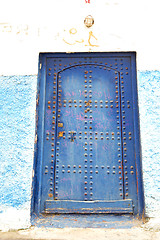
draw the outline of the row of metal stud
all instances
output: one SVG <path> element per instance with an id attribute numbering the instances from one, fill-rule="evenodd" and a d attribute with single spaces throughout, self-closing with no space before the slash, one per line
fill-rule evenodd
<path id="1" fill-rule="evenodd" d="M 64 103 L 68 103 L 66 102 L 71 103 L 78 103 L 76 102 L 83 103 L 83 101 L 86 105 L 88 102 L 88 101 L 84 100 L 85 101 L 79 100 L 80 101 L 76 100 L 73 100 L 69 99 L 71 100 L 63 100 Z M 103 101 L 104 100 L 94 100 L 96 101 L 89 100 L 89 104 L 90 103 L 94 103 L 92 102 L 98 103 L 99 101 L 101 105 L 103 103 Z M 104 101 L 105 103 L 109 103 L 110 102 L 112 105 L 114 102 L 112 99 L 111 101 L 105 100 L 107 101 Z M 116 102 L 114 103 L 118 103 L 118 101 L 114 101 Z M 126 102 L 129 103 L 129 101 Z"/>
<path id="2" fill-rule="evenodd" d="M 127 150 L 126 141 L 125 142 L 126 138 L 126 132 L 122 132 L 122 139 L 124 140 L 123 145 L 123 156 L 125 160 L 124 161 L 124 178 L 125 184 L 124 182 L 125 190 L 125 197 L 128 197 L 129 196 L 128 189 L 128 171 L 126 171 L 127 167 L 126 162 L 127 164 L 126 156 L 127 158 L 127 153 L 126 155 Z M 124 80 L 125 80 L 123 76 L 123 74 L 121 71 L 121 79 L 122 79 L 121 83 L 121 87 L 122 91 L 121 92 L 122 104 L 124 104 L 124 100 L 123 100 L 125 97 L 124 92 L 125 94 L 124 89 Z M 125 119 L 125 112 L 123 109 L 122 114 L 122 119 Z M 127 128 L 125 126 L 125 121 L 122 121 L 122 125 L 123 129 Z M 129 132 L 129 140 L 131 140 L 131 132 Z M 130 104 L 129 103 L 131 102 L 127 101 L 128 104 L 127 107 L 130 108 Z M 122 105 L 122 109 L 123 108 L 126 106 Z M 133 174 L 133 170 L 132 169 L 131 174 Z M 128 76 L 128 71 L 127 74 Z M 127 68 L 128 70 L 128 67 Z"/>
<path id="3" fill-rule="evenodd" d="M 55 138 L 53 137 L 55 134 L 55 126 L 56 118 L 56 114 L 55 110 L 52 113 L 53 113 L 54 121 L 53 123 L 52 121 L 52 132 L 51 136 L 52 134 L 51 141 L 51 156 L 50 165 L 51 163 L 50 172 L 50 177 L 49 181 L 50 180 L 49 184 L 50 186 L 48 194 L 48 197 L 51 198 L 53 197 L 53 184 L 54 186 L 53 180 L 54 182 L 53 176 L 53 172 L 54 156 L 55 156 L 54 154 L 55 148 L 54 150 L 55 144 Z M 50 111 L 53 107 L 55 109 L 56 103 L 56 81 L 54 81 L 53 84 L 53 100 L 55 101 L 48 100 L 48 109 L 50 109 Z M 45 134 L 47 135 L 46 139 L 49 140 L 49 137 L 50 133 L 48 132 Z M 48 174 L 48 169 L 46 165 L 45 168 L 45 174 Z M 51 73 L 49 72 L 49 74 L 47 75 L 51 76 Z M 49 78 L 50 83 L 51 82 L 51 78 Z M 51 70 L 51 68 L 49 68 L 49 70 L 50 72 Z M 52 107 L 51 105 L 52 103 Z"/>
<path id="4" fill-rule="evenodd" d="M 118 105 L 120 99 L 118 98 L 120 98 L 119 95 L 120 90 L 119 87 L 119 80 L 118 82 L 119 77 L 117 76 L 115 76 L 115 85 L 116 101 L 117 105 L 115 106 L 119 109 L 116 111 L 117 115 L 116 117 L 117 123 L 117 127 L 118 131 L 120 129 L 119 124 L 120 124 L 119 119 L 120 118 L 119 115 L 120 109 L 119 111 L 120 105 Z M 122 169 L 123 169 L 122 164 L 121 158 L 122 158 L 121 148 L 118 147 L 117 151 L 121 153 L 118 154 L 118 157 L 120 157 L 119 161 L 118 159 L 119 167 L 117 168 Z M 122 180 L 122 172 L 124 170 L 121 170 L 120 172 L 119 170 L 119 174 L 121 175 L 119 178 L 119 185 L 121 186 L 123 185 L 122 182 L 123 178 Z M 122 186 L 121 188 L 120 186 L 119 190 L 120 191 L 119 195 L 123 198 Z M 121 144 L 121 142 L 118 142 L 118 146 L 122 145 Z M 119 137 L 116 139 L 120 141 L 121 138 Z M 117 135 L 120 135 L 120 132 L 117 132 Z M 118 62 L 117 64 L 117 69 L 118 67 Z M 124 108 L 124 105 L 121 107 Z M 114 137 L 113 135 L 112 138 Z M 123 102 L 124 104 L 124 101 Z"/>
<path id="5" fill-rule="evenodd" d="M 84 95 L 85 98 L 90 98 L 89 101 L 84 100 L 86 101 L 83 102 L 87 105 L 84 105 L 88 108 L 85 111 L 85 112 L 87 115 L 84 116 L 84 121 L 85 119 L 84 124 L 85 124 L 84 127 L 87 131 L 86 124 L 88 124 L 88 119 L 89 121 L 88 117 L 88 113 L 92 113 L 92 109 L 91 111 L 90 106 L 92 102 L 92 96 L 91 94 L 89 95 Z M 84 183 L 84 191 L 85 191 L 84 193 L 85 197 L 84 199 L 85 201 L 88 200 L 92 200 L 93 194 L 93 186 L 91 188 L 90 187 L 88 192 L 86 192 L 88 189 L 88 182 L 87 180 L 88 176 L 86 176 L 85 179 L 86 179 Z M 86 81 L 88 72 L 89 71 L 85 70 L 84 82 L 85 83 L 84 88 L 84 92 L 88 90 L 85 90 L 86 87 L 87 89 L 87 79 Z M 86 166 L 85 173 L 89 173 L 90 180 L 92 177 L 93 179 L 92 173 L 93 173 L 92 169 L 91 171 L 88 171 L 88 165 L 84 165 Z M 85 151 L 84 156 L 86 160 L 87 159 L 88 161 L 88 156 L 91 156 L 89 157 L 92 158 L 93 154 L 91 153 L 88 155 Z M 90 79 L 89 81 L 89 88 L 93 88 L 92 87 L 92 85 L 90 85 L 90 83 L 93 81 Z M 91 78 L 93 77 L 90 74 L 89 78 Z M 91 180 L 91 185 L 93 185 L 93 182 Z M 84 152 L 85 150 L 86 152 L 86 148 L 84 148 Z M 90 89 L 90 94 L 92 90 Z M 82 105 L 78 105 L 81 107 L 82 107 Z M 81 140 L 81 138 L 83 137 L 79 136 Z M 91 164 L 93 161 L 93 159 L 90 160 L 92 161 Z M 98 172 L 97 169 L 96 172 Z M 92 147 L 91 150 L 92 152 Z M 89 195 L 89 199 L 88 198 Z M 92 127 L 91 128 L 92 130 Z"/>

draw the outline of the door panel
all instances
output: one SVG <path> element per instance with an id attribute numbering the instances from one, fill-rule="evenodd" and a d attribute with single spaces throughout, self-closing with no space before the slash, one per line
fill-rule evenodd
<path id="1" fill-rule="evenodd" d="M 122 166 L 120 110 L 119 85 L 119 72 L 101 65 L 79 65 L 68 68 L 58 73 L 58 111 L 57 138 L 56 157 L 55 180 L 55 200 L 79 200 L 83 201 L 104 200 L 119 200 L 123 199 L 123 185 Z"/>

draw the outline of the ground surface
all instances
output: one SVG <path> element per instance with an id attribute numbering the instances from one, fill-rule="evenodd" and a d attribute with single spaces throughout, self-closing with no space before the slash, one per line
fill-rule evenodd
<path id="1" fill-rule="evenodd" d="M 62 229 L 54 228 L 40 228 L 32 227 L 28 229 L 24 230 L 14 231 L 4 232 L 0 232 L 0 240 L 3 239 L 11 240 L 14 239 L 41 239 L 46 240 L 44 239 L 61 240 L 96 240 L 98 239 L 103 240 L 105 239 L 114 240 L 159 240 L 160 238 L 160 220 L 159 218 L 155 218 L 153 219 L 152 219 L 148 222 L 138 227 L 136 227 L 129 229 L 115 229 L 93 228 L 66 228 Z"/>

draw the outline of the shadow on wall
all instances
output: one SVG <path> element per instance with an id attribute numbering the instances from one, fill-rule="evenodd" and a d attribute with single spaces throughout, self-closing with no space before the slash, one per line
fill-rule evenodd
<path id="1" fill-rule="evenodd" d="M 1 116 L 0 121 L 0 159 L 1 163 L 0 183 L 1 187 L 0 196 L 0 229 L 7 230 L 13 228 L 15 229 L 28 227 L 30 224 L 30 205 L 31 183 L 31 179 L 33 160 L 34 137 L 35 117 L 36 93 L 37 75 L 32 76 L 0 76 L 0 112 Z M 160 208 L 160 173 L 159 168 L 160 150 L 158 146 L 160 128 L 159 124 L 160 114 L 159 110 L 160 108 L 160 72 L 156 71 L 147 71 L 143 72 L 138 72 L 139 100 L 141 127 L 141 133 L 143 160 L 143 166 L 146 206 L 147 214 L 150 216 L 155 216 L 158 212 Z"/>

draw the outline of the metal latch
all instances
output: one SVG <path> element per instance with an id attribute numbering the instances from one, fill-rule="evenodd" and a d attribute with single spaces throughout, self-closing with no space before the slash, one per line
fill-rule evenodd
<path id="1" fill-rule="evenodd" d="M 63 137 L 64 131 L 58 133 L 58 137 Z"/>
<path id="2" fill-rule="evenodd" d="M 63 127 L 63 123 L 58 123 L 58 127 Z"/>

